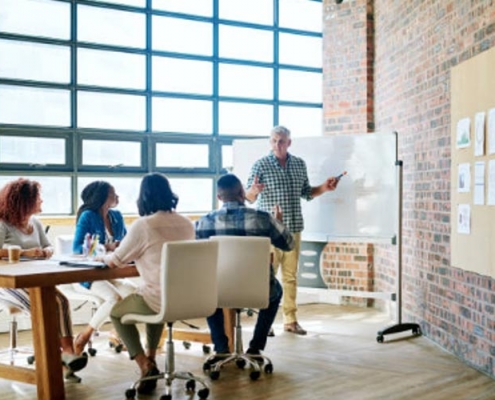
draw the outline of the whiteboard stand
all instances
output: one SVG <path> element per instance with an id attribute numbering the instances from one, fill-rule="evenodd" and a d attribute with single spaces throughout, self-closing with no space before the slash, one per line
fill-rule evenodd
<path id="1" fill-rule="evenodd" d="M 377 337 L 376 339 L 378 343 L 383 343 L 385 335 L 403 332 L 410 330 L 412 330 L 412 336 L 420 336 L 422 333 L 419 324 L 415 323 L 403 323 L 402 320 L 402 226 L 403 178 L 403 162 L 400 160 L 396 160 L 396 165 L 398 169 L 398 181 L 399 185 L 398 196 L 398 212 L 397 257 L 398 262 L 397 281 L 397 323 L 377 332 Z"/>

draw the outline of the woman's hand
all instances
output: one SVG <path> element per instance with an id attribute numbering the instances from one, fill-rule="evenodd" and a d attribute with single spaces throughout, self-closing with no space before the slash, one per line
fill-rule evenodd
<path id="1" fill-rule="evenodd" d="M 25 249 L 21 251 L 21 256 L 31 258 L 46 258 L 44 250 L 38 247 L 37 248 Z"/>
<path id="2" fill-rule="evenodd" d="M 111 252 L 116 250 L 115 249 L 119 246 L 120 242 L 121 241 L 113 241 L 115 242 L 105 244 L 105 248 L 107 252 Z"/>
<path id="3" fill-rule="evenodd" d="M 43 249 L 44 257 L 46 259 L 48 259 L 52 257 L 53 253 L 53 249 L 52 247 L 48 247 Z"/>

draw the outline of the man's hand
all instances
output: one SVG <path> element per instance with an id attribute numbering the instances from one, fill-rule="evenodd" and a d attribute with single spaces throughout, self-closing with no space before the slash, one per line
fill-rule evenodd
<path id="1" fill-rule="evenodd" d="M 281 208 L 280 205 L 276 204 L 272 209 L 272 214 L 274 218 L 281 222 L 283 222 L 283 213 Z"/>
<path id="2" fill-rule="evenodd" d="M 259 177 L 255 176 L 252 184 L 248 190 L 246 192 L 246 197 L 248 200 L 252 202 L 256 200 L 257 196 L 264 190 L 265 186 L 265 184 L 261 183 L 259 183 Z"/>
<path id="3" fill-rule="evenodd" d="M 330 177 L 332 178 L 328 178 L 325 182 L 325 187 L 326 191 L 331 191 L 335 190 L 339 181 L 340 180 L 335 177 Z"/>

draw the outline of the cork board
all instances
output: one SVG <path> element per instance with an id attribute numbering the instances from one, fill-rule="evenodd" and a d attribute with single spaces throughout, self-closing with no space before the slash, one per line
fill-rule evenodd
<path id="1" fill-rule="evenodd" d="M 490 144 L 489 131 L 490 119 L 490 110 L 495 108 L 495 47 L 458 65 L 451 70 L 451 264 L 456 267 L 488 276 L 495 277 L 495 205 L 488 205 L 490 175 L 489 166 L 490 160 L 495 160 L 495 154 L 490 154 L 490 147 L 495 147 L 494 139 Z M 477 168 L 484 171 L 484 177 L 475 178 L 475 163 L 484 161 L 485 165 Z M 485 112 L 484 124 L 476 124 L 476 114 Z M 480 138 L 480 132 L 477 126 L 481 126 L 484 132 L 484 142 Z M 461 120 L 470 122 L 469 129 L 466 125 L 458 127 Z M 475 155 L 476 148 L 483 150 L 483 155 Z M 483 198 L 483 204 L 475 204 L 477 199 Z M 461 215 L 459 210 L 470 212 L 470 219 L 465 212 Z M 484 187 L 479 183 L 484 181 Z"/>

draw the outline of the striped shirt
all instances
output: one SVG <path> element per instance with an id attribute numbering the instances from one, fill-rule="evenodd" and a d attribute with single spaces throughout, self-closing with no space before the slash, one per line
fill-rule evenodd
<path id="1" fill-rule="evenodd" d="M 283 222 L 292 233 L 296 233 L 301 232 L 304 228 L 304 224 L 301 207 L 301 198 L 308 200 L 312 199 L 310 186 L 305 162 L 301 158 L 288 154 L 287 162 L 285 167 L 281 166 L 274 154 L 271 151 L 270 154 L 256 161 L 252 168 L 247 184 L 248 189 L 253 184 L 255 176 L 258 176 L 259 182 L 265 185 L 264 190 L 257 195 L 256 206 L 258 209 L 270 212 L 275 205 L 280 205 L 283 215 Z"/>

